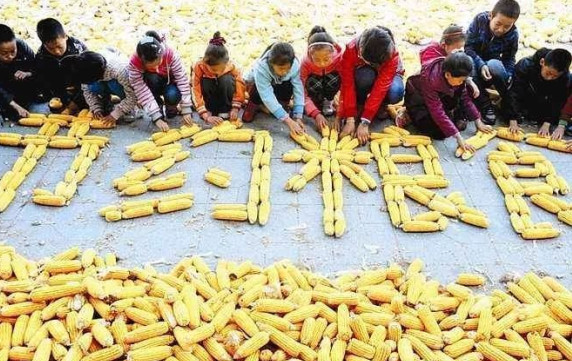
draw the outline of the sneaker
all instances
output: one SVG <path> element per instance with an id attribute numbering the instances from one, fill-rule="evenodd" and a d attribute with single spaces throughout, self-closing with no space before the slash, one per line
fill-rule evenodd
<path id="1" fill-rule="evenodd" d="M 219 113 L 218 116 L 224 120 L 228 120 L 230 118 L 230 114 L 228 113 Z"/>
<path id="2" fill-rule="evenodd" d="M 252 102 L 248 102 L 245 108 L 244 112 L 242 116 L 242 121 L 248 123 L 253 121 L 254 117 L 258 111 L 260 106 Z"/>
<path id="3" fill-rule="evenodd" d="M 322 114 L 327 117 L 334 115 L 335 111 L 334 107 L 333 106 L 333 101 L 325 99 L 323 102 L 322 109 Z"/>
<path id="4" fill-rule="evenodd" d="M 137 119 L 141 119 L 143 116 L 143 112 L 139 107 L 135 107 L 131 112 L 123 117 L 123 122 L 126 123 L 131 123 L 137 120 Z"/>
<path id="5" fill-rule="evenodd" d="M 402 107 L 402 108 L 398 110 L 395 119 L 395 125 L 400 128 L 405 128 L 411 121 L 411 120 L 407 112 L 405 107 Z"/>
<path id="6" fill-rule="evenodd" d="M 490 106 L 486 108 L 483 113 L 483 122 L 488 125 L 494 125 L 496 121 L 496 115 L 493 107 L 491 106 Z"/>
<path id="7" fill-rule="evenodd" d="M 456 128 L 460 131 L 464 131 L 467 127 L 467 123 L 468 123 L 466 119 L 457 119 L 459 120 L 455 120 L 454 125 L 455 123 Z"/>
<path id="8" fill-rule="evenodd" d="M 166 117 L 169 119 L 173 118 L 178 115 L 179 112 L 177 106 L 169 105 L 167 106 L 166 107 Z"/>

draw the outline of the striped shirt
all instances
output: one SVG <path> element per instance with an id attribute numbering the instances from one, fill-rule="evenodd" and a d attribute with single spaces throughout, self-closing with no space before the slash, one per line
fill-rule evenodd
<path id="1" fill-rule="evenodd" d="M 181 94 L 181 113 L 184 115 L 192 113 L 192 109 L 191 92 L 189 80 L 180 58 L 171 48 L 166 48 L 159 66 L 157 70 L 157 74 L 167 78 L 167 84 L 174 83 L 177 87 Z M 128 68 L 129 81 L 134 90 L 138 102 L 149 115 L 153 122 L 163 117 L 162 111 L 153 94 L 145 82 L 143 76 L 147 71 L 144 66 L 143 60 L 134 54 L 131 58 Z"/>
<path id="2" fill-rule="evenodd" d="M 132 111 L 137 104 L 137 100 L 134 91 L 129 82 L 128 69 L 128 61 L 120 55 L 118 51 L 114 49 L 108 48 L 99 53 L 105 58 L 107 63 L 104 71 L 103 78 L 99 81 L 105 81 L 116 80 L 123 88 L 125 94 L 125 98 L 115 105 L 113 110 L 110 114 L 114 119 L 118 119 Z M 83 83 L 82 89 L 85 99 L 90 109 L 93 113 L 102 112 L 105 108 L 99 95 L 89 90 L 89 86 Z"/>

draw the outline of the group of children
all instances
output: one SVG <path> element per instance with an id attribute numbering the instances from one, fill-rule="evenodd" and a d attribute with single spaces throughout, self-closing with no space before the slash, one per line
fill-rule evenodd
<path id="1" fill-rule="evenodd" d="M 371 122 L 387 117 L 387 106 L 404 101 L 405 106 L 395 120 L 400 127 L 412 122 L 420 132 L 438 139 L 454 136 L 462 148 L 472 150 L 459 133 L 473 120 L 478 130 L 489 133 L 496 121 L 496 113 L 489 97 L 489 88 L 494 87 L 500 97 L 500 115 L 508 121 L 511 131 L 518 132 L 521 122 L 538 122 L 540 134 L 560 139 L 564 134 L 572 113 L 570 65 L 572 55 L 565 49 L 540 49 L 532 56 L 515 61 L 518 44 L 518 32 L 515 24 L 521 11 L 516 0 L 498 0 L 492 11 L 478 14 L 466 32 L 459 26 L 450 26 L 444 31 L 441 41 L 430 44 L 420 52 L 421 70 L 404 81 L 404 69 L 391 30 L 381 26 L 366 29 L 342 48 L 323 27 L 317 26 L 310 31 L 306 54 L 299 60 L 290 44 L 283 42 L 271 44 L 244 75 L 230 59 L 225 40 L 218 31 L 209 42 L 203 57 L 191 67 L 189 77 L 177 52 L 168 45 L 163 34 L 149 30 L 138 43 L 130 59 L 123 58 L 114 48 L 92 53 L 81 41 L 67 35 L 58 20 L 47 18 L 38 23 L 37 32 L 42 44 L 36 55 L 7 25 L 0 25 L 0 112 L 7 118 L 27 117 L 29 103 L 59 97 L 66 113 L 72 114 L 87 105 L 96 118 L 111 124 L 122 118 L 130 118 L 139 105 L 162 131 L 169 130 L 168 119 L 181 113 L 184 124 L 193 124 L 193 108 L 205 124 L 216 125 L 226 119 L 237 120 L 243 107 L 242 122 L 251 122 L 258 111 L 266 112 L 283 122 L 295 133 L 305 133 L 303 115 L 311 116 L 318 130 L 331 122 L 327 118 L 336 115 L 332 125 L 344 135 L 354 134 L 362 144 L 368 141 Z M 112 96 L 119 98 L 119 102 L 112 102 Z"/>

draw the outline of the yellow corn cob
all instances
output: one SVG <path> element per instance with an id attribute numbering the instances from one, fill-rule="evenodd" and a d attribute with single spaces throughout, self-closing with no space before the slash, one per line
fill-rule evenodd
<path id="1" fill-rule="evenodd" d="M 3 191 L 0 191 L 0 212 L 1 212 L 5 211 L 8 206 L 13 200 L 15 197 L 15 191 L 11 189 L 7 189 Z"/>
<path id="2" fill-rule="evenodd" d="M 248 215 L 246 211 L 238 210 L 215 210 L 215 211 L 211 213 L 211 216 L 216 219 L 220 220 L 237 221 L 245 221 L 248 219 Z"/>
<path id="3" fill-rule="evenodd" d="M 192 200 L 185 198 L 169 201 L 159 202 L 158 207 L 157 209 L 159 213 L 167 213 L 179 211 L 191 208 L 193 204 Z"/>
<path id="4" fill-rule="evenodd" d="M 113 346 L 96 351 L 82 358 L 82 361 L 112 361 L 117 359 L 123 356 L 124 350 L 121 345 L 113 345 Z"/>
<path id="5" fill-rule="evenodd" d="M 174 352 L 170 346 L 163 345 L 165 346 L 158 346 L 152 347 L 136 350 L 132 350 L 127 353 L 128 360 L 137 361 L 159 361 L 164 360 L 171 356 Z"/>
<path id="6" fill-rule="evenodd" d="M 524 239 L 528 240 L 541 239 L 548 239 L 557 237 L 560 235 L 560 231 L 556 229 L 538 228 L 527 228 L 522 231 L 521 235 Z"/>
<path id="7" fill-rule="evenodd" d="M 210 172 L 210 171 L 206 173 L 204 177 L 206 181 L 221 188 L 226 188 L 231 185 L 230 184 L 230 179 L 215 173 Z"/>
<path id="8" fill-rule="evenodd" d="M 153 214 L 154 210 L 152 206 L 141 206 L 139 207 L 135 207 L 128 209 L 124 210 L 122 213 L 122 218 L 125 219 L 129 219 L 142 217 L 149 216 Z"/>
<path id="9" fill-rule="evenodd" d="M 462 222 L 470 224 L 479 227 L 484 228 L 488 228 L 488 219 L 484 217 L 468 213 L 461 213 L 459 217 L 459 218 Z"/>

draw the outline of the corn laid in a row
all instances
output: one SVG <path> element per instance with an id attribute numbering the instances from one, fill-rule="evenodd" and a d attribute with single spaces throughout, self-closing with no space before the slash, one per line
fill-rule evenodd
<path id="1" fill-rule="evenodd" d="M 169 213 L 188 209 L 192 207 L 194 199 L 193 193 L 181 193 L 154 199 L 134 201 L 127 201 L 120 204 L 107 206 L 99 210 L 99 215 L 105 218 L 106 221 L 111 222 L 120 221 L 118 220 L 137 218 L 149 216 L 154 214 L 156 209 L 158 213 Z"/>

